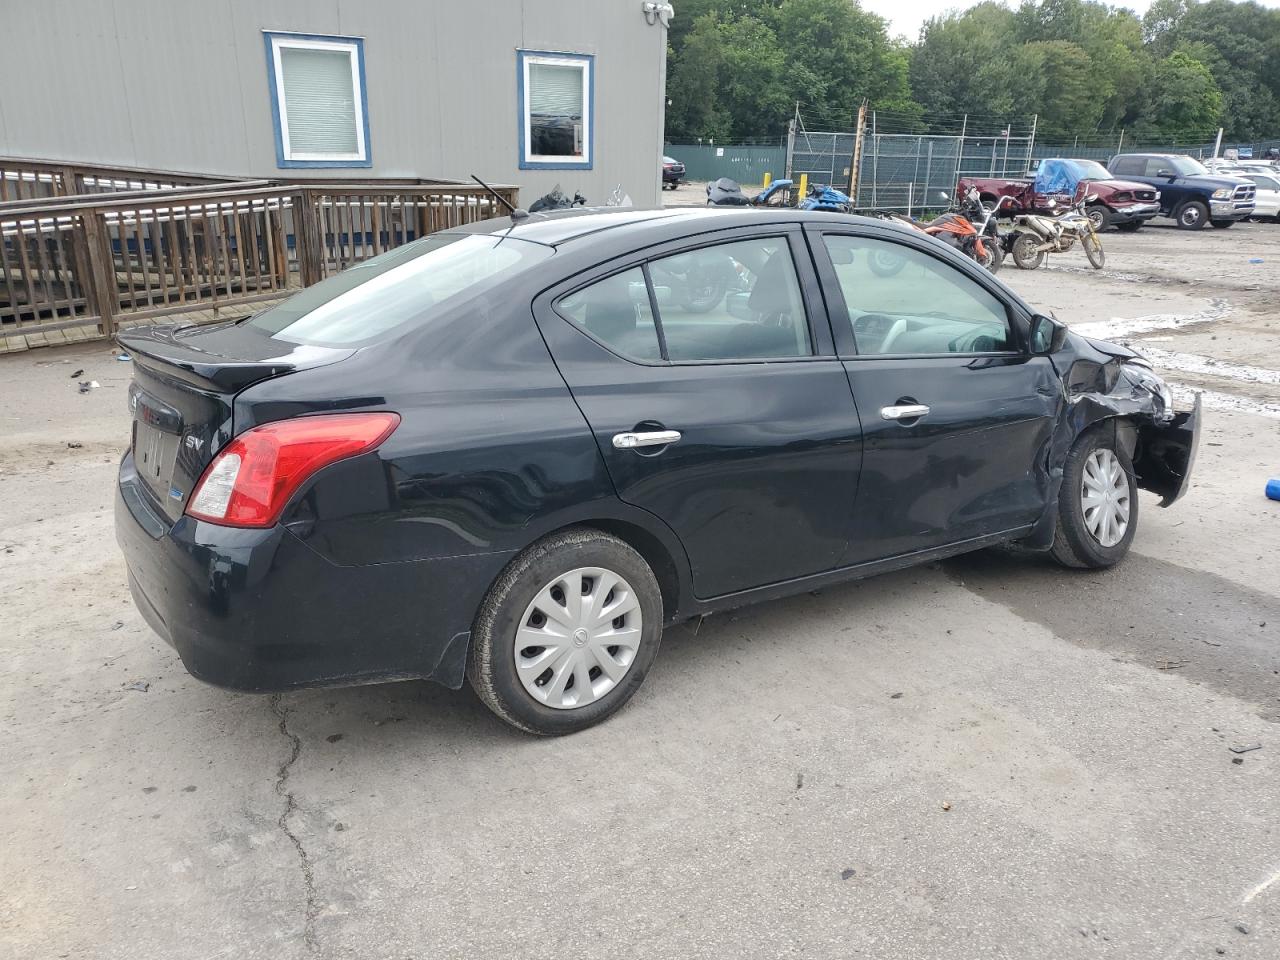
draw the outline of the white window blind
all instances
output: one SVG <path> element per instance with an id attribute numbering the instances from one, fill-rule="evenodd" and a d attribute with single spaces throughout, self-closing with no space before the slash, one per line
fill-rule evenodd
<path id="1" fill-rule="evenodd" d="M 354 85 L 352 63 L 354 50 L 313 49 L 281 45 L 279 52 L 289 149 L 290 155 L 351 157 L 360 153 L 357 125 L 357 92 Z"/>
<path id="2" fill-rule="evenodd" d="M 532 62 L 529 66 L 529 84 L 528 101 L 530 113 L 537 116 L 556 116 L 580 119 L 584 112 L 584 87 L 585 69 L 580 66 Z"/>

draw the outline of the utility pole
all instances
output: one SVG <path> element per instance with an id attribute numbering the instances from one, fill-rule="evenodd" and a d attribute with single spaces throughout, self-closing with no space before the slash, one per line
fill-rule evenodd
<path id="1" fill-rule="evenodd" d="M 793 158 L 795 142 L 796 122 L 794 116 L 788 123 L 786 143 L 785 166 L 785 179 L 792 179 Z"/>
<path id="2" fill-rule="evenodd" d="M 1124 130 L 1122 127 L 1120 130 L 1116 152 L 1118 156 L 1122 151 L 1124 136 Z"/>
<path id="3" fill-rule="evenodd" d="M 848 194 L 857 207 L 857 195 L 862 157 L 867 107 L 867 102 L 864 98 L 859 107 L 855 132 L 855 138 L 851 160 Z"/>
<path id="4" fill-rule="evenodd" d="M 1213 158 L 1216 159 L 1219 157 L 1220 151 L 1224 130 L 1221 126 L 1218 130 L 1213 153 Z"/>

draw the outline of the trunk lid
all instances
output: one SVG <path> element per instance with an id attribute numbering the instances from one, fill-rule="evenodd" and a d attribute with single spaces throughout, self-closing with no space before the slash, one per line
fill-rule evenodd
<path id="1" fill-rule="evenodd" d="M 134 360 L 134 379 L 129 390 L 129 404 L 133 420 L 131 448 L 141 483 L 157 507 L 173 521 L 181 516 L 193 488 L 211 459 L 234 436 L 233 401 L 237 394 L 256 383 L 338 361 L 352 354 L 355 350 L 288 343 L 233 321 L 213 326 L 163 325 L 120 333 L 116 339 Z"/>

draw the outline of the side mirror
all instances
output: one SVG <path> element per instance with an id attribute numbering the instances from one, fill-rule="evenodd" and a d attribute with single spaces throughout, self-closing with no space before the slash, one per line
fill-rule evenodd
<path id="1" fill-rule="evenodd" d="M 1031 320 L 1029 341 L 1031 355 L 1044 356 L 1058 352 L 1065 342 L 1067 331 L 1066 325 L 1051 317 L 1041 314 L 1035 314 Z"/>
<path id="2" fill-rule="evenodd" d="M 1176 174 L 1167 169 L 1160 169 L 1157 173 L 1158 178 L 1159 177 L 1167 178 L 1171 180 L 1176 178 Z"/>
<path id="3" fill-rule="evenodd" d="M 949 194 L 945 191 L 939 191 L 938 196 L 943 201 L 949 202 L 950 198 Z"/>

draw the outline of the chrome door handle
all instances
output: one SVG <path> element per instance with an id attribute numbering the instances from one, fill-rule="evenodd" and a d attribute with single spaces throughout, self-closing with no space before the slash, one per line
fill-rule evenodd
<path id="1" fill-rule="evenodd" d="M 922 417 L 930 413 L 930 407 L 922 404 L 910 404 L 906 405 L 888 406 L 881 408 L 880 412 L 882 419 L 895 421 Z"/>
<path id="2" fill-rule="evenodd" d="M 652 446 L 662 446 L 677 442 L 683 437 L 679 431 L 671 430 L 643 432 L 630 432 L 615 434 L 612 439 L 613 447 L 621 450 Z"/>

